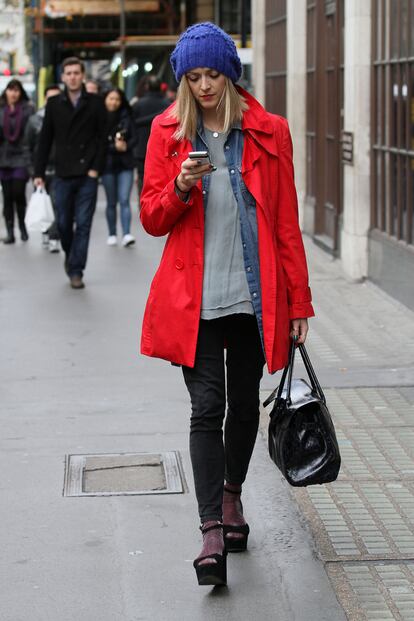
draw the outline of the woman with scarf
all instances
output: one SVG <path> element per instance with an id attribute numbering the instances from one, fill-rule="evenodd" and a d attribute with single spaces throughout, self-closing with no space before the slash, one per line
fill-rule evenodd
<path id="1" fill-rule="evenodd" d="M 20 81 L 16 79 L 12 79 L 0 97 L 0 177 L 3 194 L 3 212 L 7 233 L 4 244 L 15 244 L 14 225 L 14 214 L 16 210 L 22 241 L 28 241 L 28 234 L 24 222 L 26 207 L 26 198 L 25 194 L 26 184 L 29 177 L 28 167 L 30 162 L 30 158 L 24 135 L 27 122 L 34 110 Z"/>
<path id="2" fill-rule="evenodd" d="M 132 151 L 135 144 L 135 137 L 133 124 L 131 116 L 131 109 L 123 91 L 118 88 L 113 88 L 104 95 L 105 106 L 107 111 L 107 124 L 106 131 L 108 146 L 106 161 L 102 179 L 107 201 L 106 213 L 108 228 L 107 245 L 112 246 L 117 245 L 116 229 L 117 225 L 117 214 L 116 209 L 118 201 L 120 205 L 120 217 L 123 234 L 122 245 L 127 248 L 135 243 L 135 239 L 130 232 L 131 216 L 130 197 L 133 184 L 134 166 Z"/>

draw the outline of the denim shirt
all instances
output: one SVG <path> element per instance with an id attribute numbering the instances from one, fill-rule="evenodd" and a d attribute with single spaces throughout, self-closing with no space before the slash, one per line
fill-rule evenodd
<path id="1" fill-rule="evenodd" d="M 232 188 L 239 210 L 244 263 L 245 271 L 253 308 L 255 313 L 261 338 L 263 344 L 262 306 L 258 246 L 258 231 L 256 213 L 256 202 L 244 183 L 242 176 L 242 161 L 244 138 L 240 123 L 233 125 L 227 138 L 224 149 Z M 204 129 L 201 119 L 199 120 L 194 150 L 208 150 L 205 138 Z M 202 180 L 203 205 L 206 210 L 208 198 L 210 179 L 210 175 L 205 175 Z"/>

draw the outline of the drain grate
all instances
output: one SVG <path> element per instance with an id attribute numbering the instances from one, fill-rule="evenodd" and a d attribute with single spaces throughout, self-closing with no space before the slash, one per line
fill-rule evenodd
<path id="1" fill-rule="evenodd" d="M 178 451 L 160 453 L 135 453 L 72 455 L 67 455 L 65 463 L 65 475 L 63 495 L 67 497 L 160 494 L 184 493 L 183 474 Z"/>

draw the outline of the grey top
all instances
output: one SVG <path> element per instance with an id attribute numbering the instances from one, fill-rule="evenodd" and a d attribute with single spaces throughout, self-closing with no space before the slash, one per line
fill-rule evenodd
<path id="1" fill-rule="evenodd" d="M 218 169 L 211 173 L 207 204 L 205 211 L 204 267 L 202 304 L 201 319 L 212 319 L 236 313 L 243 313 L 254 314 L 245 272 L 238 205 L 233 192 L 224 151 L 227 134 L 214 132 L 205 128 L 205 137 L 212 162 Z"/>

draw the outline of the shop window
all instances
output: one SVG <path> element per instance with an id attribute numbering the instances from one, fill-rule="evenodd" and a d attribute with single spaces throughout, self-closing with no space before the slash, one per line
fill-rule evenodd
<path id="1" fill-rule="evenodd" d="M 229 33 L 241 33 L 241 0 L 226 0 L 219 3 L 219 26 Z M 251 1 L 245 3 L 247 35 L 251 33 Z"/>
<path id="2" fill-rule="evenodd" d="M 307 81 L 307 110 L 306 153 L 307 167 L 306 182 L 307 186 L 306 191 L 308 197 L 314 198 L 316 194 L 316 107 L 317 100 L 316 85 L 316 49 L 317 31 L 316 33 L 317 20 L 316 3 L 309 0 L 307 2 L 307 65 L 306 69 Z"/>
<path id="3" fill-rule="evenodd" d="M 414 196 L 413 192 L 414 178 L 414 0 L 377 0 L 372 3 L 373 11 L 372 29 L 373 43 L 373 86 L 372 153 L 373 162 L 372 167 L 373 178 L 372 189 L 372 227 L 408 244 L 414 244 Z"/>

